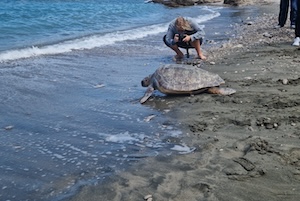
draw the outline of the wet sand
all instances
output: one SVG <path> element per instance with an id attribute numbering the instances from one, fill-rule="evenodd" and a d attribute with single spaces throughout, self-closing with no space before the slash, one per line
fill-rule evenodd
<path id="1" fill-rule="evenodd" d="M 170 200 L 175 201 L 187 200 L 191 201 L 202 200 L 215 201 L 268 200 L 279 201 L 283 200 L 296 201 L 300 198 L 300 100 L 299 96 L 300 86 L 300 50 L 291 45 L 295 31 L 288 28 L 274 29 L 277 17 L 275 9 L 274 13 L 261 16 L 259 20 L 247 19 L 244 25 L 237 27 L 239 37 L 234 39 L 223 45 L 207 51 L 208 59 L 201 67 L 207 70 L 218 73 L 226 82 L 226 86 L 236 89 L 237 93 L 230 96 L 203 94 L 189 97 L 169 98 L 155 98 L 150 100 L 149 104 L 164 105 L 162 109 L 172 109 L 167 115 L 173 123 L 177 121 L 184 131 L 184 136 L 180 141 L 190 147 L 196 147 L 195 151 L 189 154 L 177 155 L 172 154 L 164 156 L 146 158 L 138 162 L 125 172 L 121 172 L 115 177 L 110 179 L 103 185 L 91 187 L 83 187 L 81 192 L 71 200 L 109 200 L 113 201 L 128 200 L 143 200 L 146 195 L 151 194 L 154 201 Z"/>

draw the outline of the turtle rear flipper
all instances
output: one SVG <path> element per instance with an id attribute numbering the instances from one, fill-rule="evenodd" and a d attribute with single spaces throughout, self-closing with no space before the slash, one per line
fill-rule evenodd
<path id="1" fill-rule="evenodd" d="M 216 87 L 212 87 L 207 90 L 207 91 L 212 94 L 217 94 L 226 95 L 230 95 L 236 93 L 236 90 L 231 88 L 222 88 Z"/>

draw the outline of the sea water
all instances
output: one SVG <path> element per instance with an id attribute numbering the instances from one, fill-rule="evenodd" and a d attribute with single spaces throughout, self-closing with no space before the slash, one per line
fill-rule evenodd
<path id="1" fill-rule="evenodd" d="M 168 8 L 160 4 L 146 3 L 142 0 L 1 0 L 0 5 L 0 156 L 0 200 L 63 200 L 71 196 L 83 185 L 95 185 L 104 181 L 110 175 L 125 170 L 128 165 L 149 156 L 189 153 L 195 149 L 179 142 L 173 143 L 165 139 L 171 137 L 180 138 L 182 133 L 176 123 L 168 119 L 168 104 L 172 104 L 172 98 L 165 100 L 165 106 L 156 105 L 155 100 L 148 104 L 140 105 L 139 100 L 146 90 L 140 86 L 141 79 L 154 72 L 156 68 L 163 64 L 172 62 L 173 52 L 164 46 L 162 39 L 171 20 L 180 15 L 194 18 L 206 32 L 205 40 L 225 41 L 234 36 L 231 25 L 256 12 L 253 8 L 249 15 L 249 10 L 241 8 L 225 8 L 217 6 L 198 6 L 178 8 Z M 164 94 L 156 93 L 156 96 L 164 98 Z"/>
<path id="2" fill-rule="evenodd" d="M 179 13 L 175 10 L 168 9 L 158 4 L 148 4 L 140 0 L 117 1 L 113 0 L 75 1 L 68 0 L 66 1 L 35 0 L 29 1 L 5 0 L 0 2 L 1 8 L 1 21 L 0 52 L 0 62 L 22 58 L 26 58 L 39 55 L 59 54 L 76 50 L 91 49 L 109 45 L 128 40 L 138 39 L 157 34 L 165 31 L 169 22 L 176 15 L 188 13 L 190 9 L 181 9 L 186 12 Z M 219 16 L 219 12 L 207 9 L 198 9 L 193 11 L 198 22 L 204 22 Z"/>

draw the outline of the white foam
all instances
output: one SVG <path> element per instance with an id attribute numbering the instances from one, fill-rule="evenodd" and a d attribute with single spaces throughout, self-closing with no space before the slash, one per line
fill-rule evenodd
<path id="1" fill-rule="evenodd" d="M 173 149 L 172 147 L 171 150 L 178 151 L 179 154 L 187 154 L 192 152 L 197 148 L 191 147 L 191 148 L 184 144 L 182 145 L 174 145 Z"/>
<path id="2" fill-rule="evenodd" d="M 83 50 L 110 45 L 120 42 L 128 40 L 134 40 L 143 38 L 149 36 L 158 34 L 166 31 L 168 27 L 169 23 L 170 22 L 166 23 L 151 25 L 128 30 L 123 30 L 115 32 L 84 37 L 76 39 L 66 41 L 55 44 L 49 45 L 39 46 L 34 46 L 21 49 L 10 50 L 0 53 L 0 62 L 4 62 L 18 59 L 27 58 L 44 55 L 52 55 L 66 53 L 76 50 Z M 198 23 L 202 23 L 210 20 L 219 16 L 220 16 L 220 13 L 215 11 L 210 10 L 211 13 L 206 15 L 200 15 L 193 19 Z"/>
<path id="3" fill-rule="evenodd" d="M 70 144 L 65 143 L 64 145 L 75 151 L 79 152 L 85 155 L 88 155 L 88 152 L 74 146 Z"/>
<path id="4" fill-rule="evenodd" d="M 182 135 L 182 131 L 178 130 L 173 130 L 171 133 L 172 138 L 173 137 L 177 137 Z"/>
<path id="5" fill-rule="evenodd" d="M 140 141 L 137 138 L 133 137 L 127 132 L 123 133 L 122 133 L 115 135 L 111 135 L 107 137 L 106 136 L 106 141 L 109 142 L 120 143 L 129 142 L 133 142 Z"/>
<path id="6" fill-rule="evenodd" d="M 53 156 L 59 159 L 64 159 L 65 157 L 59 154 L 53 154 Z"/>

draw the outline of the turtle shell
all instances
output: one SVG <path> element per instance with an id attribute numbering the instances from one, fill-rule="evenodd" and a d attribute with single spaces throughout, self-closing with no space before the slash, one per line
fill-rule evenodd
<path id="1" fill-rule="evenodd" d="M 209 72 L 191 65 L 175 64 L 167 64 L 157 69 L 153 75 L 152 79 L 154 79 L 156 84 L 156 88 L 160 91 L 167 94 L 191 93 L 194 93 L 202 89 L 202 90 L 206 88 L 218 86 L 221 84 L 225 83 L 223 79 L 217 74 Z"/>

